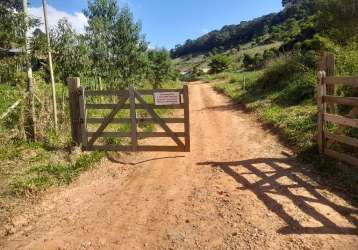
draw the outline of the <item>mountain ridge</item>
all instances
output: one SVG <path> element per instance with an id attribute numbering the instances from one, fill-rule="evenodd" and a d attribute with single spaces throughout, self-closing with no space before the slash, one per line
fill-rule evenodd
<path id="1" fill-rule="evenodd" d="M 184 44 L 176 46 L 171 52 L 172 57 L 176 58 L 193 54 L 207 53 L 213 51 L 214 49 L 225 50 L 237 47 L 241 44 L 249 42 L 256 39 L 261 39 L 261 43 L 269 43 L 284 40 L 284 36 L 281 35 L 288 30 L 291 22 L 300 22 L 306 19 L 310 16 L 314 14 L 315 6 L 315 0 L 283 0 L 282 4 L 284 8 L 280 12 L 267 14 L 248 21 L 243 21 L 238 24 L 225 25 L 221 29 L 211 31 L 196 39 L 188 39 Z"/>

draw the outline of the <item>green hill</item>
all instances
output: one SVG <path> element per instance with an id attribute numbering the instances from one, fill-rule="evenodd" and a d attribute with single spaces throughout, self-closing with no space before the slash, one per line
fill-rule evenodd
<path id="1" fill-rule="evenodd" d="M 314 0 L 297 0 L 295 1 L 283 1 L 283 10 L 278 13 L 274 13 L 263 16 L 250 21 L 244 21 L 237 25 L 229 25 L 225 26 L 220 30 L 215 30 L 200 37 L 194 40 L 187 40 L 183 45 L 178 45 L 171 51 L 172 57 L 176 58 L 190 55 L 205 54 L 215 50 L 223 52 L 229 49 L 240 48 L 240 45 L 254 42 L 258 45 L 263 45 L 281 41 L 286 41 L 300 33 L 303 24 L 309 21 L 316 9 L 316 5 Z M 311 31 L 311 35 L 313 35 L 315 31 Z"/>

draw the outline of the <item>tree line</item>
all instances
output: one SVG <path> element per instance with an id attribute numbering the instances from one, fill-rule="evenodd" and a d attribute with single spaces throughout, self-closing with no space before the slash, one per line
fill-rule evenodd
<path id="1" fill-rule="evenodd" d="M 250 21 L 243 21 L 237 25 L 229 25 L 225 26 L 220 30 L 216 30 L 206 34 L 194 40 L 189 39 L 183 45 L 178 45 L 173 49 L 171 51 L 171 55 L 176 58 L 192 54 L 207 53 L 214 50 L 222 51 L 234 48 L 237 48 L 238 45 L 254 41 L 258 43 L 267 44 L 277 41 L 284 41 L 290 33 L 296 28 L 298 23 L 310 16 L 316 12 L 316 0 L 284 0 L 282 3 L 284 7 L 282 11 L 263 16 Z"/>
<path id="2" fill-rule="evenodd" d="M 282 46 L 270 48 L 254 54 L 246 53 L 242 53 L 237 59 L 231 51 L 241 51 L 241 44 L 237 44 L 234 49 L 228 50 L 224 49 L 220 51 L 216 47 L 208 53 L 209 57 L 211 72 L 216 73 L 228 70 L 233 64 L 240 65 L 247 70 L 258 70 L 263 68 L 273 59 L 278 58 L 289 53 L 299 53 L 305 56 L 304 64 L 310 68 L 314 68 L 317 55 L 324 51 L 330 51 L 336 53 L 338 48 L 354 47 L 357 42 L 358 26 L 356 25 L 358 22 L 358 0 L 290 0 L 286 0 L 282 2 L 284 7 L 283 12 L 288 12 L 294 10 L 286 21 L 278 25 L 268 26 L 269 33 L 263 36 L 257 37 L 250 41 L 252 47 L 263 45 L 269 40 L 280 40 Z M 301 19 L 297 19 L 297 10 L 300 10 L 300 15 Z"/>
<path id="3" fill-rule="evenodd" d="M 125 6 L 120 7 L 117 0 L 90 0 L 84 13 L 88 20 L 88 24 L 83 34 L 77 33 L 67 19 L 61 19 L 50 31 L 51 46 L 54 59 L 54 68 L 56 80 L 64 83 L 68 76 L 78 76 L 96 79 L 101 78 L 107 88 L 124 88 L 130 85 L 140 86 L 145 82 L 149 82 L 154 86 L 159 87 L 164 81 L 177 77 L 172 65 L 168 50 L 149 48 L 149 44 L 142 33 L 140 23 L 135 21 L 129 8 Z M 0 71 L 1 82 L 16 82 L 25 77 L 23 72 L 24 62 L 26 57 L 24 39 L 26 30 L 34 30 L 29 41 L 31 65 L 34 71 L 43 72 L 48 72 L 46 35 L 39 27 L 40 21 L 32 17 L 26 28 L 20 0 L 11 0 L 0 4 L 0 16 L 2 20 L 0 27 L 0 61 L 3 66 Z"/>

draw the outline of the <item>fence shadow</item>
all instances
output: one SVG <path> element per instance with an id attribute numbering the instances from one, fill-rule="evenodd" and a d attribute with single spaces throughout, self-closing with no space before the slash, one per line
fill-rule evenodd
<path id="1" fill-rule="evenodd" d="M 287 225 L 279 229 L 277 233 L 286 234 L 331 234 L 358 235 L 358 209 L 353 208 L 336 204 L 317 190 L 326 189 L 299 176 L 302 171 L 302 167 L 296 166 L 293 158 L 258 158 L 248 160 L 229 162 L 204 162 L 198 163 L 198 165 L 219 168 L 234 179 L 246 189 L 252 191 L 263 204 L 271 211 L 281 218 Z M 285 205 L 282 205 L 277 197 L 281 197 L 293 204 L 298 210 L 308 216 L 310 221 L 314 220 L 314 226 L 304 226 L 295 215 L 290 215 L 285 209 Z M 329 211 L 341 217 L 336 221 L 322 211 Z M 297 195 L 297 190 L 302 191 Z"/>
<path id="2" fill-rule="evenodd" d="M 215 111 L 238 111 L 238 110 L 240 107 L 240 105 L 235 103 L 230 103 L 228 104 L 220 105 L 207 107 L 196 110 L 197 111 L 204 111 L 208 110 Z"/>
<path id="3" fill-rule="evenodd" d="M 165 157 L 161 157 L 153 158 L 137 162 L 125 162 L 120 160 L 114 159 L 116 158 L 112 156 L 107 152 L 106 151 L 106 156 L 108 160 L 114 163 L 125 165 L 135 166 L 144 163 L 154 161 L 166 159 L 172 159 L 181 158 L 185 158 L 185 156 L 179 156 Z"/>

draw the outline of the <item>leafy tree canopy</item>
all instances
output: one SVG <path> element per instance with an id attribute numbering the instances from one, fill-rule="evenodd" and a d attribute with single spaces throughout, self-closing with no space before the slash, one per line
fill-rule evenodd
<path id="1" fill-rule="evenodd" d="M 232 63 L 231 59 L 229 56 L 222 54 L 218 54 L 213 56 L 210 58 L 209 68 L 210 66 L 210 72 L 216 74 L 225 71 L 229 69 Z"/>

